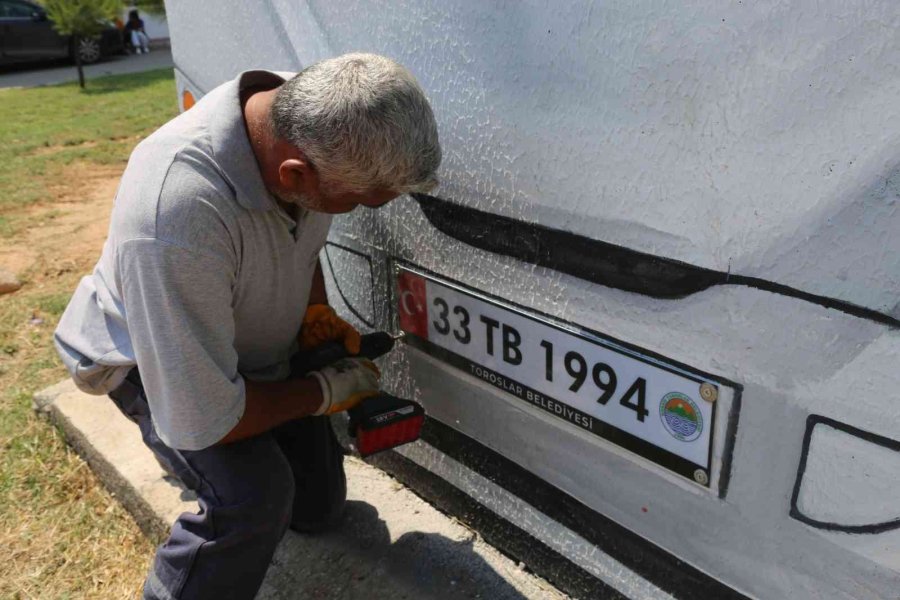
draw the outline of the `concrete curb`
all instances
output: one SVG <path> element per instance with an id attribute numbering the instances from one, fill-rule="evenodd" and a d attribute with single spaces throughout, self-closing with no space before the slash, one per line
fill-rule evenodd
<path id="1" fill-rule="evenodd" d="M 346 465 L 348 481 L 348 505 L 346 519 L 335 531 L 315 536 L 302 536 L 289 531 L 276 553 L 258 598 L 268 600 L 286 600 L 290 598 L 345 598 L 349 599 L 418 598 L 562 599 L 567 597 L 547 582 L 525 571 L 460 523 L 444 515 L 382 471 L 355 458 L 348 458 Z M 162 540 L 178 513 L 197 510 L 193 495 L 168 477 L 142 443 L 136 426 L 125 418 L 106 397 L 90 396 L 79 391 L 69 379 L 34 395 L 35 410 L 47 415 L 64 433 L 70 444 L 86 461 L 152 540 Z"/>
<path id="2" fill-rule="evenodd" d="M 122 470 L 122 455 L 116 461 L 109 449 L 102 446 L 115 446 L 119 435 L 102 435 L 101 428 L 106 417 L 114 420 L 114 426 L 106 434 L 124 433 L 129 439 L 140 439 L 137 427 L 116 411 L 113 403 L 81 393 L 69 379 L 35 394 L 34 399 L 35 410 L 48 416 L 53 423 L 61 429 L 70 445 L 88 464 L 105 486 L 131 514 L 142 531 L 155 542 L 163 541 L 173 520 L 182 510 L 194 510 L 191 502 L 152 502 L 153 498 L 159 499 L 159 493 L 148 497 L 140 493 L 137 481 L 161 482 L 176 486 L 173 482 L 165 482 L 165 474 L 155 461 L 132 461 L 132 467 Z M 97 437 L 105 437 L 106 444 L 97 445 Z"/>

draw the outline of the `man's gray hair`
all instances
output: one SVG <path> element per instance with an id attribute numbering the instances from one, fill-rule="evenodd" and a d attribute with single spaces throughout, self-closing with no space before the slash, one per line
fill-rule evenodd
<path id="1" fill-rule="evenodd" d="M 344 55 L 313 64 L 282 85 L 276 94 L 271 111 L 271 119 L 276 135 L 290 142 L 304 153 L 319 173 L 320 178 L 330 191 L 364 193 L 379 189 L 402 193 L 431 191 L 437 184 L 436 171 L 441 161 L 441 152 L 434 115 L 423 91 L 411 73 L 397 62 L 379 55 L 355 53 Z"/>

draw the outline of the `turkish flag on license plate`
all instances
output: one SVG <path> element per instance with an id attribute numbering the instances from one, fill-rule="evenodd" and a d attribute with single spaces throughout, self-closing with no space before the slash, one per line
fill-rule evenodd
<path id="1" fill-rule="evenodd" d="M 428 322 L 426 292 L 426 280 L 422 277 L 408 271 L 402 271 L 398 274 L 399 308 L 399 317 L 401 330 L 424 339 L 428 339 Z"/>

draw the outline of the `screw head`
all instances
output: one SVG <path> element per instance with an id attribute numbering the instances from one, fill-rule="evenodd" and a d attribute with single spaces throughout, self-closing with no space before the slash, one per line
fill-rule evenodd
<path id="1" fill-rule="evenodd" d="M 712 384 L 708 383 L 704 383 L 700 385 L 700 395 L 702 399 L 708 402 L 716 402 L 718 395 L 718 390 L 716 386 Z"/>
<path id="2" fill-rule="evenodd" d="M 706 485 L 709 483 L 709 479 L 708 475 L 705 470 L 701 469 L 696 469 L 693 475 L 696 482 L 702 485 Z"/>

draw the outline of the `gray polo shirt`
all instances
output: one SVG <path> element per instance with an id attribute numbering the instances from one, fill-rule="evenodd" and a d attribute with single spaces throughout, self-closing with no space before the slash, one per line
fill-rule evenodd
<path id="1" fill-rule="evenodd" d="M 264 71 L 250 71 L 212 91 L 189 110 L 175 118 L 138 145 L 131 156 L 115 198 L 108 238 L 93 273 L 81 280 L 55 332 L 55 345 L 80 390 L 104 395 L 118 386 L 134 364 L 138 365 L 158 435 L 169 446 L 193 451 L 214 444 L 232 429 L 244 412 L 244 380 L 278 380 L 286 377 L 310 291 L 311 279 L 331 222 L 331 215 L 301 211 L 296 223 L 281 209 L 265 188 L 247 136 L 238 93 L 245 87 L 284 81 L 282 76 Z"/>

